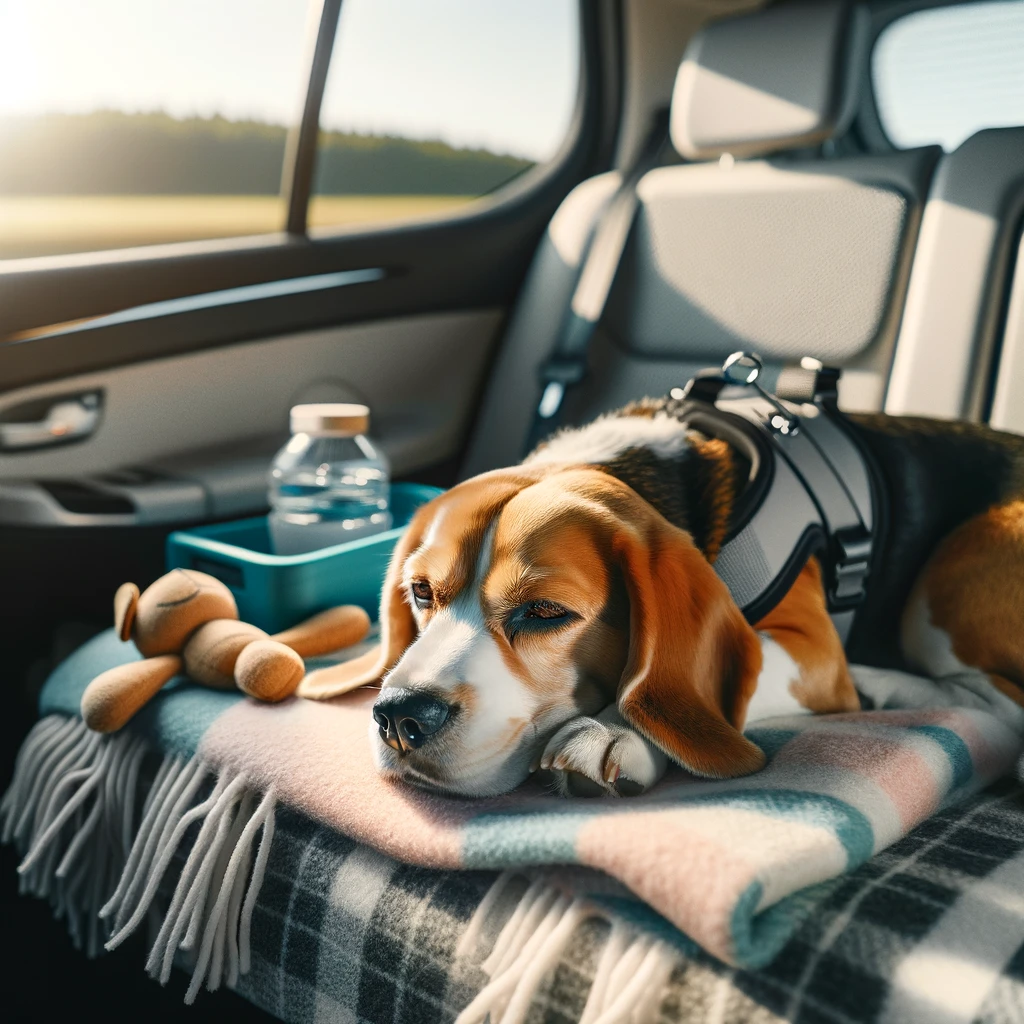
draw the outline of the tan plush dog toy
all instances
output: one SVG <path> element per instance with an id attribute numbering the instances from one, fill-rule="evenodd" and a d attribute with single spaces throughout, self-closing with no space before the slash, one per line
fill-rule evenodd
<path id="1" fill-rule="evenodd" d="M 238 621 L 237 605 L 229 589 L 215 577 L 193 570 L 176 569 L 163 576 L 141 593 L 134 583 L 125 583 L 118 590 L 114 598 L 115 627 L 122 640 L 132 639 L 145 660 L 114 667 L 95 678 L 84 692 L 81 705 L 82 717 L 90 729 L 99 732 L 117 731 L 174 676 L 184 671 L 191 679 L 218 690 L 237 687 L 250 696 L 274 703 L 292 694 L 305 673 L 303 658 L 325 654 L 354 644 L 366 636 L 371 622 L 365 611 L 357 606 L 343 606 L 326 610 L 292 628 L 271 637 L 258 627 Z"/>

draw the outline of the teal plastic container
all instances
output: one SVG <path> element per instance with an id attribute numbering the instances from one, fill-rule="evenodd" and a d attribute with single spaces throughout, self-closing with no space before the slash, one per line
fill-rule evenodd
<path id="1" fill-rule="evenodd" d="M 390 530 L 366 538 L 302 554 L 283 556 L 272 554 L 266 516 L 170 533 L 166 548 L 166 568 L 190 568 L 210 574 L 228 585 L 235 597 L 241 619 L 274 634 L 320 611 L 339 604 L 359 604 L 376 620 L 383 581 L 394 546 L 417 509 L 441 493 L 442 489 L 420 484 L 398 483 L 391 484 L 390 506 L 395 526 Z"/>

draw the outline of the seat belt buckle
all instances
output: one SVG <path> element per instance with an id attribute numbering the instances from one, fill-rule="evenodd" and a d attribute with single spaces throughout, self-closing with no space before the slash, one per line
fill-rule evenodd
<path id="1" fill-rule="evenodd" d="M 544 385 L 536 416 L 545 420 L 551 420 L 559 411 L 566 392 L 569 388 L 580 383 L 586 375 L 587 365 L 584 359 L 553 357 L 540 368 L 540 381 Z"/>
<path id="2" fill-rule="evenodd" d="M 831 562 L 832 568 L 829 592 L 829 604 L 831 611 L 859 606 L 866 595 L 866 581 L 869 574 L 872 549 L 872 536 L 862 525 L 838 530 L 833 534 L 831 548 Z"/>

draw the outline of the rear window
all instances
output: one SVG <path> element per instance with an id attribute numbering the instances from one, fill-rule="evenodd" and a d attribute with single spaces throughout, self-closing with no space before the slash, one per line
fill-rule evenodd
<path id="1" fill-rule="evenodd" d="M 1024 0 L 953 5 L 917 11 L 892 21 L 880 34 L 872 56 L 872 80 L 880 121 L 886 136 L 898 149 L 937 144 L 950 152 L 980 129 L 1024 125 Z"/>

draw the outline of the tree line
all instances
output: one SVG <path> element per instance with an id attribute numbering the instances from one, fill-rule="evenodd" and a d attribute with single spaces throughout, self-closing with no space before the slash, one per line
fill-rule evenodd
<path id="1" fill-rule="evenodd" d="M 284 127 L 256 121 L 231 121 L 220 117 L 177 119 L 163 113 L 131 114 L 113 111 L 74 115 L 60 114 L 0 119 L 0 195 L 138 195 L 205 194 L 268 195 L 279 191 L 287 132 Z M 321 133 L 314 187 L 319 194 L 393 194 L 482 195 L 503 185 L 533 165 L 529 160 L 481 149 L 456 148 L 443 142 L 325 131 Z"/>

